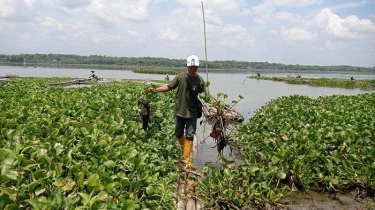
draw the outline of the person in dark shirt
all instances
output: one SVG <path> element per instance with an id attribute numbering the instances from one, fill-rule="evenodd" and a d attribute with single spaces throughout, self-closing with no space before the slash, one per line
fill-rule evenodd
<path id="1" fill-rule="evenodd" d="M 187 71 L 179 74 L 170 82 L 167 84 L 162 85 L 157 88 L 149 88 L 148 91 L 161 92 L 167 92 L 172 90 L 177 89 L 176 94 L 175 107 L 174 111 L 175 117 L 175 137 L 177 138 L 180 145 L 183 149 L 183 163 L 187 168 L 191 169 L 195 169 L 194 164 L 190 160 L 190 155 L 193 145 L 193 141 L 197 126 L 197 116 L 196 101 L 200 99 L 198 99 L 198 94 L 206 91 L 204 83 L 204 79 L 197 73 L 199 66 L 199 58 L 195 55 L 190 55 L 186 61 Z"/>

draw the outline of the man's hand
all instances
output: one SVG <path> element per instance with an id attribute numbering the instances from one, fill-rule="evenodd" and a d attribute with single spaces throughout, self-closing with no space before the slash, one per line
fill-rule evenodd
<path id="1" fill-rule="evenodd" d="M 156 88 L 149 87 L 148 90 L 150 92 L 167 92 L 171 90 L 167 85 L 168 84 L 163 84 L 165 85 L 162 85 Z"/>

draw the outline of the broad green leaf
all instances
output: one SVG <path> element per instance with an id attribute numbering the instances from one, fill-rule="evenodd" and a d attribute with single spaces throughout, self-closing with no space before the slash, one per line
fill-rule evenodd
<path id="1" fill-rule="evenodd" d="M 19 207 L 15 204 L 9 204 L 3 209 L 6 210 L 19 210 Z"/>
<path id="2" fill-rule="evenodd" d="M 103 191 L 101 191 L 97 196 L 97 197 L 100 201 L 105 202 L 107 199 L 108 195 L 109 194 Z"/>
<path id="3" fill-rule="evenodd" d="M 129 186 L 130 186 L 130 183 L 129 178 L 126 177 L 124 178 L 120 181 L 122 186 L 124 187 Z"/>
<path id="4" fill-rule="evenodd" d="M 105 160 L 104 165 L 107 166 L 109 168 L 113 168 L 115 165 L 114 161 L 110 160 L 106 161 Z"/>
<path id="5" fill-rule="evenodd" d="M 131 149 L 133 150 L 128 151 L 127 156 L 128 159 L 135 157 L 138 153 L 136 149 Z"/>
<path id="6" fill-rule="evenodd" d="M 86 127 L 81 127 L 80 129 L 81 133 L 85 135 L 86 136 L 88 136 L 90 133 Z"/>
<path id="7" fill-rule="evenodd" d="M 146 188 L 146 192 L 148 195 L 152 195 L 153 194 L 155 189 L 154 188 L 153 186 L 149 186 Z"/>
<path id="8" fill-rule="evenodd" d="M 9 179 L 16 180 L 18 176 L 18 172 L 8 167 L 10 166 L 4 165 L 6 166 L 2 166 L 1 171 L 1 175 L 3 175 L 9 178 Z"/>
<path id="9" fill-rule="evenodd" d="M 44 193 L 46 190 L 45 188 L 42 188 L 38 189 L 34 192 L 36 196 L 38 196 Z"/>
<path id="10" fill-rule="evenodd" d="M 88 178 L 88 185 L 94 187 L 98 186 L 99 184 L 99 175 L 97 174 L 91 174 Z"/>
<path id="11" fill-rule="evenodd" d="M 40 179 L 45 178 L 46 172 L 42 170 L 37 170 L 39 171 L 34 172 L 34 176 L 36 180 Z"/>
<path id="12" fill-rule="evenodd" d="M 282 171 L 279 171 L 277 174 L 277 176 L 281 179 L 285 179 L 286 178 L 286 174 Z"/>
<path id="13" fill-rule="evenodd" d="M 122 207 L 122 209 L 130 210 L 134 210 L 136 207 L 134 201 L 130 200 L 126 200 L 128 201 L 125 201 Z"/>
<path id="14" fill-rule="evenodd" d="M 90 203 L 90 195 L 85 193 L 80 193 L 82 192 L 78 193 L 81 197 L 82 199 L 82 204 L 86 206 L 86 205 Z"/>
<path id="15" fill-rule="evenodd" d="M 9 149 L 4 148 L 0 148 L 0 159 L 4 159 L 7 158 L 7 157 L 16 159 L 17 157 L 17 156 L 16 152 L 13 151 Z"/>
<path id="16" fill-rule="evenodd" d="M 76 182 L 78 186 L 82 187 L 84 179 L 84 175 L 85 176 L 83 172 L 79 172 L 76 177 Z"/>
<path id="17" fill-rule="evenodd" d="M 12 163 L 14 163 L 16 159 L 11 157 L 3 159 L 2 158 L 1 165 L 10 165 L 10 166 L 14 164 Z"/>

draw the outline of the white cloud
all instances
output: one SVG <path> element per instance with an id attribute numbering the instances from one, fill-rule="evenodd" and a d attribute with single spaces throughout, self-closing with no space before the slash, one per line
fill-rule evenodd
<path id="1" fill-rule="evenodd" d="M 22 4 L 29 8 L 33 7 L 33 6 L 35 2 L 35 0 L 24 0 L 24 4 Z"/>
<path id="2" fill-rule="evenodd" d="M 166 40 L 175 41 L 179 39 L 180 37 L 180 35 L 175 29 L 169 28 L 165 29 L 160 29 L 159 34 L 159 38 Z"/>
<path id="3" fill-rule="evenodd" d="M 344 42 L 340 41 L 338 42 L 326 41 L 325 44 L 325 48 L 332 50 L 337 49 L 344 48 L 345 46 Z"/>
<path id="4" fill-rule="evenodd" d="M 60 53 L 97 54 L 123 56 L 163 56 L 171 58 L 181 58 L 190 53 L 192 45 L 196 46 L 196 55 L 203 51 L 204 40 L 201 1 L 180 0 L 61 0 L 0 0 L 0 53 Z M 271 62 L 328 64 L 334 62 L 338 64 L 350 62 L 345 58 L 352 57 L 352 65 L 374 66 L 375 36 L 375 17 L 368 7 L 374 4 L 368 0 L 344 1 L 340 4 L 332 5 L 332 1 L 312 0 L 204 0 L 208 49 L 211 60 L 224 59 L 243 60 L 267 60 Z M 322 55 L 328 55 L 340 48 L 340 55 L 333 59 Z M 336 11 L 344 8 L 346 16 L 339 17 Z M 320 49 L 322 53 L 313 52 L 313 48 Z M 306 51 L 312 52 L 301 55 L 297 54 Z M 356 8 L 351 10 L 345 8 Z"/>
<path id="5" fill-rule="evenodd" d="M 218 17 L 220 16 L 215 14 L 210 10 L 206 11 L 205 12 L 205 20 L 207 24 L 220 25 L 224 24 L 223 23 L 220 17 Z"/>
<path id="6" fill-rule="evenodd" d="M 74 9 L 87 6 L 90 4 L 91 0 L 55 0 L 56 5 L 63 7 L 67 9 Z"/>
<path id="7" fill-rule="evenodd" d="M 243 10 L 238 14 L 246 16 L 247 15 L 251 15 L 252 13 L 250 9 L 244 8 L 245 9 L 241 9 Z"/>
<path id="8" fill-rule="evenodd" d="M 4 31 L 12 29 L 13 25 L 12 27 L 12 24 L 5 22 L 0 21 L 0 32 L 3 31 Z"/>
<path id="9" fill-rule="evenodd" d="M 248 14 L 249 10 L 245 8 L 246 5 L 244 0 L 229 0 L 231 1 L 225 0 L 206 0 L 208 1 L 203 1 L 203 5 L 205 12 L 207 8 L 209 8 L 218 13 L 225 12 L 229 14 L 230 13 L 237 13 Z M 179 2 L 186 7 L 191 8 L 199 9 L 201 12 L 202 6 L 201 1 L 182 0 L 178 0 L 178 2 Z"/>
<path id="10" fill-rule="evenodd" d="M 143 21 L 148 19 L 149 14 L 149 7 L 151 3 L 151 0 L 140 0 L 136 1 L 130 0 L 124 0 L 120 1 L 114 0 L 108 0 L 104 1 L 100 0 L 93 0 L 91 1 L 81 1 L 76 3 L 76 4 L 71 1 L 67 2 L 63 1 L 58 2 L 64 9 L 68 13 L 78 15 L 83 15 L 87 16 L 91 18 L 97 19 L 98 17 L 107 21 L 112 21 L 116 23 L 120 23 L 125 20 L 136 21 Z"/>
<path id="11" fill-rule="evenodd" d="M 5 18 L 7 18 L 15 14 L 16 14 L 17 10 L 16 11 L 17 6 L 17 2 L 13 0 L 1 0 L 0 3 L 0 17 Z"/>
<path id="12" fill-rule="evenodd" d="M 337 15 L 333 13 L 330 9 L 326 8 L 319 12 L 313 19 L 313 23 L 317 26 L 324 29 L 327 33 L 336 37 L 342 38 L 359 39 L 363 38 L 367 36 L 375 36 L 375 24 L 371 20 L 367 19 L 360 19 L 356 16 L 352 15 L 342 19 Z"/>
<path id="13" fill-rule="evenodd" d="M 91 41 L 96 44 L 100 43 L 101 42 L 101 38 L 99 36 L 93 35 L 95 36 L 91 37 Z"/>
<path id="14" fill-rule="evenodd" d="M 240 25 L 228 25 L 223 28 L 223 33 L 232 34 L 240 34 L 247 33 L 247 29 L 244 27 Z"/>
<path id="15" fill-rule="evenodd" d="M 265 0 L 265 4 L 269 6 L 282 7 L 301 7 L 313 5 L 318 5 L 324 2 L 322 1 L 324 0 Z"/>
<path id="16" fill-rule="evenodd" d="M 350 15 L 343 20 L 343 25 L 354 31 L 363 32 L 367 32 L 374 33 L 375 31 L 375 25 L 371 20 L 367 19 L 360 19 L 356 16 L 354 15 Z"/>
<path id="17" fill-rule="evenodd" d="M 275 9 L 272 7 L 266 6 L 268 5 L 262 4 L 264 5 L 258 5 L 253 8 L 253 13 L 256 15 L 255 20 L 258 23 L 266 23 L 271 22 L 274 17 Z"/>
<path id="18" fill-rule="evenodd" d="M 177 21 L 177 25 L 178 25 L 186 29 L 193 30 L 191 29 L 197 28 L 198 25 L 202 25 L 203 23 L 202 18 L 202 14 L 201 10 L 197 10 L 192 8 L 177 8 L 179 9 L 175 9 L 172 13 L 173 17 L 172 18 L 174 19 L 170 19 L 170 21 L 176 23 L 175 21 Z M 209 15 L 212 14 L 208 11 L 205 11 L 206 15 L 205 20 L 206 18 L 206 24 L 210 23 L 213 24 L 221 24 L 221 22 L 220 18 L 218 19 L 217 20 L 215 16 Z"/>
<path id="19" fill-rule="evenodd" d="M 337 10 L 351 8 L 360 7 L 368 3 L 367 1 L 348 1 L 350 2 L 345 2 L 341 4 L 340 4 L 330 7 L 332 10 Z"/>
<path id="20" fill-rule="evenodd" d="M 40 23 L 39 23 L 41 27 L 51 27 L 57 24 L 58 24 L 56 20 L 54 18 L 50 17 L 47 17 L 42 20 L 40 20 Z"/>
<path id="21" fill-rule="evenodd" d="M 294 28 L 288 29 L 283 27 L 280 31 L 280 34 L 286 38 L 290 40 L 297 41 L 308 41 L 313 39 L 318 36 L 315 34 L 306 30 L 299 28 Z"/>
<path id="22" fill-rule="evenodd" d="M 283 11 L 285 12 L 280 12 L 276 13 L 275 18 L 279 19 L 277 20 L 286 21 L 292 22 L 299 21 L 301 19 L 299 15 L 295 15 L 289 12 L 287 12 Z"/>
<path id="23" fill-rule="evenodd" d="M 119 42 L 128 43 L 144 43 L 148 41 L 149 39 L 145 34 L 139 31 L 132 30 L 128 30 L 127 33 L 128 36 L 116 35 L 110 35 L 114 37 L 113 40 L 118 40 Z M 107 34 L 106 36 L 108 36 Z"/>
<path id="24" fill-rule="evenodd" d="M 278 34 L 278 31 L 274 29 L 272 29 L 271 28 L 270 33 L 276 35 Z"/>
<path id="25" fill-rule="evenodd" d="M 220 29 L 218 29 L 217 33 L 221 33 L 221 39 L 220 44 L 227 47 L 249 46 L 254 45 L 254 40 L 246 28 L 240 25 L 230 25 L 230 24 L 225 26 Z"/>
<path id="26" fill-rule="evenodd" d="M 137 31 L 131 30 L 126 31 L 133 37 L 145 37 L 145 35 L 144 34 Z"/>
<path id="27" fill-rule="evenodd" d="M 223 46 L 230 47 L 235 47 L 239 45 L 240 44 L 239 41 L 231 38 L 226 38 L 222 40 L 221 40 L 220 44 Z"/>

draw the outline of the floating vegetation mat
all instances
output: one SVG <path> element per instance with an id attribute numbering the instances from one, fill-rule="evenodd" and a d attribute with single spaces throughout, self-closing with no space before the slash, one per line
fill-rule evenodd
<path id="1" fill-rule="evenodd" d="M 292 77 L 275 77 L 255 76 L 254 76 L 247 77 L 251 79 L 277 81 L 284 82 L 288 84 L 299 84 L 315 86 L 326 87 L 330 87 L 343 88 L 352 89 L 356 88 L 360 89 L 367 90 L 375 89 L 375 80 L 371 79 L 363 80 L 348 79 L 330 78 L 306 78 L 296 77 L 298 78 Z"/>
<path id="2" fill-rule="evenodd" d="M 202 205 L 214 208 L 258 208 L 277 208 L 282 206 L 281 200 L 291 191 L 305 191 L 311 189 L 330 192 L 342 192 L 354 190 L 360 196 L 368 196 L 373 198 L 375 186 L 375 92 L 353 96 L 336 95 L 312 99 L 305 96 L 293 95 L 272 100 L 255 112 L 255 116 L 238 129 L 238 137 L 232 146 L 241 153 L 244 163 L 234 168 L 229 164 L 233 162 L 222 159 L 222 163 L 219 168 L 206 167 L 204 171 L 204 179 L 197 187 L 199 197 L 205 201 Z"/>

